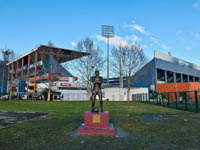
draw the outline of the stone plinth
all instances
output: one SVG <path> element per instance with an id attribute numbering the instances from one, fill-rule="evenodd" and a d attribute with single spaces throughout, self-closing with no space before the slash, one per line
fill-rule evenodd
<path id="1" fill-rule="evenodd" d="M 116 133 L 116 131 L 112 123 L 109 123 L 109 114 L 106 110 L 105 112 L 101 112 L 97 113 L 89 112 L 84 113 L 84 122 L 78 129 L 77 133 L 78 135 L 87 134 L 105 135 L 115 135 Z"/>

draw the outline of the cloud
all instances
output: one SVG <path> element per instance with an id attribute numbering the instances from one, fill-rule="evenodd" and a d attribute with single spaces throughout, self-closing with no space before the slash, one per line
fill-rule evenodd
<path id="1" fill-rule="evenodd" d="M 153 43 L 152 42 L 151 47 L 154 43 L 155 44 L 161 48 L 165 50 L 169 50 L 171 48 L 165 44 L 161 43 L 158 39 L 150 35 L 149 37 L 150 39 Z"/>
<path id="2" fill-rule="evenodd" d="M 135 24 L 125 24 L 125 27 L 132 29 L 130 30 L 135 30 L 143 34 L 147 34 L 147 32 L 144 27 L 134 23 Z"/>
<path id="3" fill-rule="evenodd" d="M 77 45 L 77 43 L 73 42 L 71 43 L 73 47 L 76 47 Z"/>
<path id="4" fill-rule="evenodd" d="M 132 33 L 131 37 L 132 42 L 136 43 L 135 42 L 140 40 L 141 39 L 137 36 L 133 34 Z"/>
<path id="5" fill-rule="evenodd" d="M 166 50 L 169 50 L 169 47 L 164 44 L 162 44 L 161 47 Z"/>
<path id="6" fill-rule="evenodd" d="M 150 42 L 150 47 L 154 46 L 152 45 L 156 45 L 160 48 L 165 50 L 169 50 L 171 48 L 165 44 L 161 43 L 159 39 L 155 38 L 153 34 L 147 30 L 146 29 L 145 27 L 138 24 L 137 25 L 135 21 L 134 20 L 132 24 L 125 24 L 124 27 L 127 28 L 132 31 L 136 31 L 143 35 L 147 37 Z M 127 46 L 136 45 L 136 42 L 141 40 L 138 36 L 132 33 L 131 35 L 128 35 L 124 37 L 118 36 L 120 35 L 115 35 L 115 37 L 114 38 L 110 38 L 109 41 L 110 44 L 117 47 L 122 46 Z M 96 35 L 96 38 L 100 41 L 104 41 L 105 43 L 107 42 L 107 38 L 105 38 L 100 35 Z M 145 45 L 141 46 L 142 48 L 146 49 L 147 47 L 147 45 L 143 44 Z"/>
<path id="7" fill-rule="evenodd" d="M 142 26 L 135 23 L 135 21 L 133 21 L 133 24 L 125 24 L 124 27 L 128 28 L 133 31 L 137 31 L 142 34 L 144 35 L 152 41 L 154 43 L 149 44 L 151 45 L 155 44 L 161 48 L 165 50 L 169 50 L 169 46 L 166 45 L 161 43 L 158 39 L 153 36 L 149 31 L 145 29 L 146 28 Z"/>
<path id="8" fill-rule="evenodd" d="M 192 7 L 196 9 L 200 9 L 200 3 L 196 2 L 195 1 L 192 5 Z"/>
<path id="9" fill-rule="evenodd" d="M 128 46 L 135 45 L 136 41 L 140 40 L 139 37 L 135 36 L 137 35 L 132 34 L 131 36 L 122 37 L 117 35 L 115 35 L 115 37 L 109 39 L 109 43 L 114 46 L 117 47 L 123 46 L 122 47 Z M 101 35 L 98 35 L 96 36 L 98 40 L 102 41 L 107 42 L 107 38 L 102 37 Z"/>
<path id="10" fill-rule="evenodd" d="M 110 38 L 109 41 L 110 44 L 116 46 L 116 47 L 129 45 L 127 38 L 128 37 L 124 38 L 123 38 L 119 36 L 118 37 L 116 34 L 114 38 Z M 107 42 L 107 38 L 100 36 L 102 35 L 97 35 L 97 39 L 101 41 Z"/>
<path id="11" fill-rule="evenodd" d="M 158 44 L 156 45 L 160 45 L 160 44 L 159 40 L 153 37 L 154 36 L 149 36 L 150 40 L 154 42 L 152 43 Z"/>

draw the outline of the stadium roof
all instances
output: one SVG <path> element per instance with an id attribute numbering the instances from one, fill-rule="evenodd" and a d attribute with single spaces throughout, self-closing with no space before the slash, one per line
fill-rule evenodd
<path id="1" fill-rule="evenodd" d="M 85 52 L 77 51 L 61 48 L 51 46 L 41 45 L 40 46 L 19 57 L 9 62 L 7 65 L 9 65 L 16 62 L 17 61 L 23 58 L 24 58 L 24 64 L 26 64 L 28 59 L 28 55 L 30 55 L 34 58 L 35 51 L 36 52 L 38 52 L 38 60 L 39 62 L 42 58 L 43 57 L 52 55 L 57 61 L 57 62 L 61 63 L 75 59 L 85 56 L 91 55 L 90 54 Z"/>
<path id="2" fill-rule="evenodd" d="M 154 58 L 160 59 L 165 61 L 173 63 L 181 66 L 197 70 L 199 71 L 200 70 L 200 66 L 186 61 L 172 56 L 166 54 L 156 51 L 154 51 Z"/>

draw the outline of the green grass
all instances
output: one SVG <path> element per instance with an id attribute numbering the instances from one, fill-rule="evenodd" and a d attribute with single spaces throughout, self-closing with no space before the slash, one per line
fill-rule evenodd
<path id="1" fill-rule="evenodd" d="M 39 112 L 50 113 L 47 117 L 38 118 L 11 126 L 6 128 L 0 129 L 0 150 L 45 150 L 76 150 L 80 149 L 91 150 L 100 150 L 105 149 L 109 150 L 122 149 L 126 150 L 129 149 L 145 149 L 149 150 L 160 149 L 168 150 L 173 149 L 188 149 L 186 148 L 200 149 L 200 114 L 172 109 L 165 107 L 141 103 L 135 103 L 131 102 L 123 103 L 118 103 L 108 102 L 104 104 L 104 110 L 108 110 L 110 114 L 110 121 L 114 124 L 116 128 L 121 128 L 130 133 L 130 136 L 124 138 L 120 138 L 105 136 L 74 136 L 74 132 L 80 125 L 83 121 L 83 113 L 91 109 L 91 104 L 88 102 L 44 102 L 22 101 L 14 101 L 10 102 L 0 102 L 0 110 L 34 112 Z M 178 115 L 172 119 L 162 120 L 140 119 L 137 116 L 144 114 Z M 188 119 L 185 123 L 184 119 Z"/>

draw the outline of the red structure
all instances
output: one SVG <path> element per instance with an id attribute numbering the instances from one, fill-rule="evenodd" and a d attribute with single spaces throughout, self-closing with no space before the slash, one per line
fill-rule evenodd
<path id="1" fill-rule="evenodd" d="M 109 123 L 109 114 L 106 110 L 106 112 L 94 113 L 90 112 L 86 112 L 84 115 L 84 124 L 81 125 L 78 129 L 77 134 L 80 135 L 86 134 L 103 135 L 115 135 L 116 133 L 116 131 L 112 123 Z"/>
<path id="2" fill-rule="evenodd" d="M 158 93 L 162 93 L 162 95 L 164 95 L 167 100 L 171 101 L 175 101 L 177 99 L 178 101 L 180 97 L 181 97 L 185 99 L 187 98 L 189 101 L 189 99 L 195 101 L 195 95 L 194 91 L 198 91 L 200 90 L 200 82 L 184 82 L 182 83 L 173 83 L 161 84 L 157 84 L 156 86 L 156 90 Z M 200 97 L 200 93 L 198 92 L 198 97 Z"/>
<path id="3" fill-rule="evenodd" d="M 182 83 L 172 83 L 160 84 L 156 84 L 156 91 L 159 92 L 163 93 L 168 92 L 182 92 L 191 91 L 200 90 L 200 82 L 186 82 Z"/>

